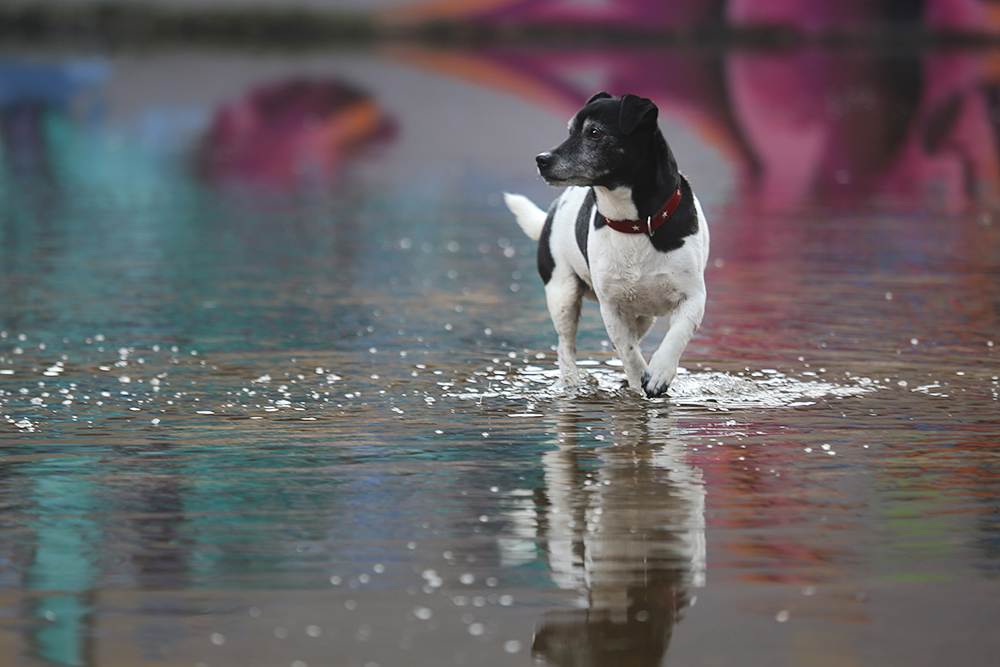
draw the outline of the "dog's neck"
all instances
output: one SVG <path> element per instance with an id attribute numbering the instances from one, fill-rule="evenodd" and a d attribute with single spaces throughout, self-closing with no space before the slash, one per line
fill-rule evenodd
<path id="1" fill-rule="evenodd" d="M 611 189 L 601 186 L 594 186 L 593 190 L 595 194 L 599 213 L 608 219 L 621 220 L 639 220 L 639 214 L 632 196 L 632 189 L 626 185 Z"/>
<path id="2" fill-rule="evenodd" d="M 607 219 L 618 220 L 643 220 L 659 211 L 679 187 L 679 184 L 664 194 L 657 194 L 655 199 L 650 198 L 649 202 L 637 204 L 635 191 L 627 186 L 620 186 L 612 189 L 602 186 L 592 186 L 595 194 L 598 212 Z"/>
<path id="3" fill-rule="evenodd" d="M 639 175 L 634 187 L 622 185 L 613 188 L 597 185 L 592 186 L 596 196 L 598 211 L 606 218 L 616 220 L 643 220 L 659 211 L 678 188 L 681 180 L 676 168 L 676 162 L 661 133 L 657 132 L 653 139 L 653 147 L 637 171 Z"/>

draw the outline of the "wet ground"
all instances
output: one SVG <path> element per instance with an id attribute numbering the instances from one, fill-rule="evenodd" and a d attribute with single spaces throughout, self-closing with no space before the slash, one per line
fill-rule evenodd
<path id="1" fill-rule="evenodd" d="M 0 63 L 0 505 L 0 647 L 5 665 L 387 667 L 395 665 L 994 665 L 1000 652 L 1000 417 L 1000 150 L 1000 79 L 996 53 L 743 52 L 486 50 L 467 54 L 391 48 L 357 53 L 292 55 L 221 52 L 169 52 L 99 58 L 8 53 Z M 628 394 L 594 306 L 586 311 L 579 349 L 597 385 L 577 394 L 555 387 L 554 340 L 530 243 L 500 204 L 502 191 L 523 192 L 545 205 L 555 194 L 534 175 L 532 155 L 561 141 L 567 117 L 599 88 L 651 96 L 661 108 L 661 125 L 705 206 L 712 230 L 708 311 L 668 398 L 647 401 Z"/>

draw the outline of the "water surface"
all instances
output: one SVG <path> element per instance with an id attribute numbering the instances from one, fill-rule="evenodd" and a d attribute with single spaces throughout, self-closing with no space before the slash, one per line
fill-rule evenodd
<path id="1" fill-rule="evenodd" d="M 0 644 L 10 665 L 464 665 L 993 664 L 998 653 L 998 416 L 1000 323 L 997 92 L 988 54 L 733 53 L 496 51 L 460 54 L 413 51 L 297 56 L 181 52 L 103 59 L 9 55 L 0 67 L 3 177 L 0 181 Z M 532 155 L 561 141 L 568 116 L 599 87 L 653 96 L 661 108 L 661 125 L 707 208 L 712 232 L 708 312 L 669 397 L 650 401 L 629 395 L 594 306 L 586 311 L 579 346 L 595 387 L 571 394 L 555 386 L 554 340 L 530 243 L 500 204 L 503 190 L 524 192 L 544 205 L 555 194 L 532 173 Z"/>

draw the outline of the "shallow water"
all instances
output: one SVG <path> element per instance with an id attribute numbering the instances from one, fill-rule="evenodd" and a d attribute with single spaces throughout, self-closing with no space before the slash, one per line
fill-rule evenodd
<path id="1" fill-rule="evenodd" d="M 100 59 L 10 55 L 1 66 L 4 174 L 0 185 L 0 645 L 10 665 L 563 665 L 870 665 L 993 664 L 998 653 L 998 422 L 1000 311 L 996 84 L 988 53 L 899 55 L 490 52 L 467 54 L 392 51 L 324 56 L 170 53 Z M 533 176 L 531 156 L 561 140 L 567 118 L 596 87 L 629 89 L 656 98 L 666 134 L 707 209 L 712 232 L 708 312 L 668 398 L 645 401 L 627 393 L 594 306 L 586 311 L 579 349 L 595 385 L 572 393 L 555 386 L 553 339 L 530 243 L 500 205 L 503 190 L 521 191 L 544 204 L 555 194 Z"/>

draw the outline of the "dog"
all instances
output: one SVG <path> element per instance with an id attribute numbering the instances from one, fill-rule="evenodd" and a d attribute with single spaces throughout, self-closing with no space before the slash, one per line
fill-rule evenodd
<path id="1" fill-rule="evenodd" d="M 583 297 L 597 301 L 610 340 L 623 363 L 629 389 L 652 398 L 664 395 L 675 377 L 680 356 L 703 319 L 706 297 L 704 274 L 709 252 L 709 231 L 702 207 L 686 177 L 678 171 L 676 160 L 657 123 L 658 109 L 651 100 L 628 94 L 618 98 L 603 91 L 591 97 L 569 123 L 569 137 L 561 144 L 536 156 L 537 170 L 548 185 L 567 188 L 545 212 L 522 195 L 505 193 L 505 201 L 525 234 L 538 242 L 537 265 L 543 281 L 548 309 L 558 336 L 557 354 L 562 385 L 577 386 L 591 379 L 576 365 L 576 338 Z M 669 329 L 647 365 L 639 344 L 658 317 L 670 317 Z"/>

